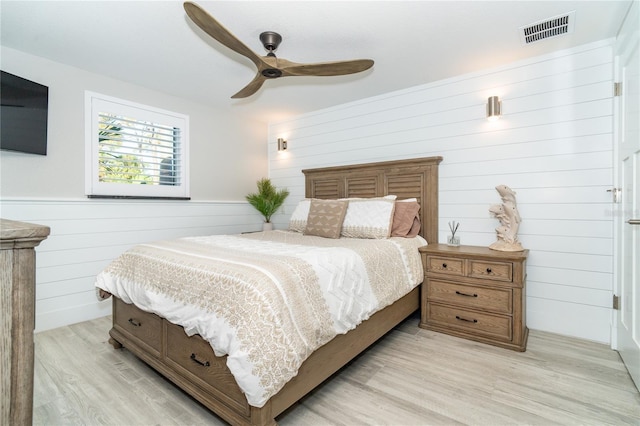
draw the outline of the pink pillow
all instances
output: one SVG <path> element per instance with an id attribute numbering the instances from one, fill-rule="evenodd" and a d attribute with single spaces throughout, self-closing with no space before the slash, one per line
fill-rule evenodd
<path id="1" fill-rule="evenodd" d="M 391 233 L 391 237 L 415 237 L 419 232 L 421 224 L 418 214 L 421 206 L 414 200 L 407 200 L 403 201 L 396 201 Z"/>

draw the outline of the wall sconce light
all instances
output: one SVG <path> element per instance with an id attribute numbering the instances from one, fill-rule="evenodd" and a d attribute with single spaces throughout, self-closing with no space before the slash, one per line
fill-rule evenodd
<path id="1" fill-rule="evenodd" d="M 278 151 L 283 151 L 287 150 L 287 141 L 282 138 L 278 138 L 277 143 L 278 141 Z"/>
<path id="2" fill-rule="evenodd" d="M 488 98 L 486 109 L 487 117 L 489 121 L 494 121 L 500 118 L 501 114 L 501 102 L 498 96 L 493 96 Z"/>

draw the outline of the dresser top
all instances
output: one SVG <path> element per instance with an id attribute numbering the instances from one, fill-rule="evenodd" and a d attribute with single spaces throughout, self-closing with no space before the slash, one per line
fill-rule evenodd
<path id="1" fill-rule="evenodd" d="M 493 250 L 487 247 L 481 246 L 472 246 L 466 245 L 454 246 L 450 246 L 446 244 L 430 244 L 426 246 L 420 247 L 419 251 L 422 253 L 452 256 L 475 256 L 490 257 L 495 259 L 514 260 L 522 260 L 527 258 L 529 250 L 510 252 Z"/>
<path id="2" fill-rule="evenodd" d="M 35 247 L 50 234 L 50 228 L 46 226 L 11 220 L 5 219 L 0 219 L 0 242 L 2 246 L 1 249 L 8 249 L 20 246 L 21 247 Z"/>

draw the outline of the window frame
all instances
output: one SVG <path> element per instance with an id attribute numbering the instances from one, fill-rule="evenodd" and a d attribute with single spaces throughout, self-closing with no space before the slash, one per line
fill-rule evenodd
<path id="1" fill-rule="evenodd" d="M 168 199 L 190 199 L 189 184 L 189 115 L 173 112 L 158 108 L 89 91 L 85 91 L 85 195 L 90 198 L 145 198 Z M 104 113 L 134 118 L 141 121 L 147 121 L 179 128 L 181 136 L 179 146 L 181 162 L 177 178 L 179 185 L 149 185 L 103 182 L 99 182 L 99 150 L 100 146 L 99 133 L 100 113 Z"/>

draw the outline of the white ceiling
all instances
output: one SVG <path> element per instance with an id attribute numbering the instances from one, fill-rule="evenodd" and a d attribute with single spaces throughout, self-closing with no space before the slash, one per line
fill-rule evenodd
<path id="1" fill-rule="evenodd" d="M 282 120 L 290 116 L 479 70 L 615 36 L 630 6 L 631 1 L 241 1 L 195 1 L 259 55 L 266 54 L 258 38 L 260 32 L 268 30 L 279 32 L 284 40 L 277 52 L 277 56 L 296 62 L 316 62 L 368 58 L 375 60 L 375 67 L 362 73 L 337 77 L 290 77 L 267 81 L 258 93 L 246 99 L 234 100 L 229 98 L 253 78 L 256 70 L 250 61 L 216 42 L 192 23 L 184 12 L 181 1 L 17 1 L 1 0 L 0 5 L 1 45 L 219 108 L 228 108 L 262 121 Z M 517 28 L 575 10 L 575 33 L 523 46 Z"/>

